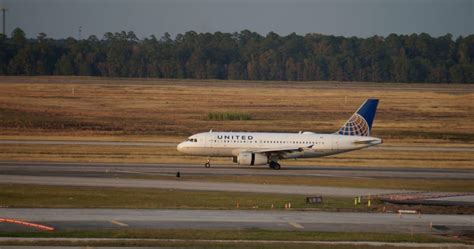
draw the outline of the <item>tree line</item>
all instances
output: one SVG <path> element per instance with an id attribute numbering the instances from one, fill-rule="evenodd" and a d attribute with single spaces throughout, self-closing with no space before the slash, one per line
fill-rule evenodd
<path id="1" fill-rule="evenodd" d="M 425 33 L 408 35 L 391 34 L 387 37 L 375 36 L 367 38 L 345 37 L 310 33 L 303 36 L 293 33 L 283 37 L 271 31 L 265 36 L 247 30 L 233 33 L 198 33 L 190 31 L 172 38 L 168 32 L 158 39 L 153 35 L 141 40 L 132 32 L 108 32 L 100 39 L 92 34 L 86 39 L 52 39 L 42 32 L 34 39 L 28 39 L 22 29 L 16 28 L 10 36 L 0 35 L 0 75 L 75 75 L 121 77 L 144 77 L 194 79 L 272 80 L 309 81 L 315 80 L 377 82 L 438 82 L 474 83 L 474 35 L 453 39 L 451 34 L 434 38 Z"/>

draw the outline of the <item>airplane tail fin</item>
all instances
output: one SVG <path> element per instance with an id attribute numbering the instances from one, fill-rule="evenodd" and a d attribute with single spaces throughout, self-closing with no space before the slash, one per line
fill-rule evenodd
<path id="1" fill-rule="evenodd" d="M 342 135 L 370 136 L 372 125 L 375 115 L 379 99 L 367 99 L 342 127 L 335 133 Z"/>

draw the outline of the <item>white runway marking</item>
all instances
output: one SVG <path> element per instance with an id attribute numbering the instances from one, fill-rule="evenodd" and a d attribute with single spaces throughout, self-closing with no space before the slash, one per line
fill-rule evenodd
<path id="1" fill-rule="evenodd" d="M 294 222 L 288 222 L 288 224 L 295 228 L 299 229 L 303 229 L 304 228 L 301 224 Z"/>
<path id="2" fill-rule="evenodd" d="M 119 226 L 126 227 L 128 227 L 128 224 L 123 223 L 116 220 L 110 220 L 109 222 Z"/>

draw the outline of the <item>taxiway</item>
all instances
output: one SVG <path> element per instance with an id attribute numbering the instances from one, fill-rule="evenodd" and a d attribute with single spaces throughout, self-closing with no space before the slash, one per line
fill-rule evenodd
<path id="1" fill-rule="evenodd" d="M 284 230 L 358 232 L 437 233 L 465 233 L 474 232 L 474 215 L 406 215 L 402 217 L 393 213 L 361 213 L 337 212 L 287 211 L 239 210 L 147 210 L 125 209 L 33 209 L 14 208 L 10 209 L 0 209 L 0 216 L 15 219 L 32 221 L 54 227 L 58 230 L 77 229 L 143 228 L 166 229 L 248 229 L 252 228 Z M 10 224 L 0 224 L 0 230 L 14 230 L 17 226 Z"/>
<path id="2" fill-rule="evenodd" d="M 174 176 L 178 171 L 184 176 L 290 176 L 313 177 L 356 178 L 391 178 L 424 179 L 474 179 L 474 171 L 469 169 L 448 169 L 426 168 L 409 168 L 363 167 L 313 166 L 290 166 L 284 167 L 280 170 L 269 170 L 267 166 L 214 165 L 210 168 L 204 168 L 203 165 L 191 164 L 141 164 L 119 163 L 66 163 L 44 162 L 0 162 L 0 174 L 42 176 L 63 176 L 86 177 L 115 177 L 139 175 L 160 176 Z"/>

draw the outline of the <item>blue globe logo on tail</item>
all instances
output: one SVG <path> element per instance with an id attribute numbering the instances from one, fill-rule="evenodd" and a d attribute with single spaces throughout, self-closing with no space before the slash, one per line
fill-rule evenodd
<path id="1" fill-rule="evenodd" d="M 365 136 L 369 136 L 370 134 L 369 126 L 368 126 L 367 122 L 363 117 L 356 113 L 345 123 L 343 127 L 341 127 L 338 133 L 341 135 L 350 135 Z"/>
<path id="2" fill-rule="evenodd" d="M 337 133 L 341 135 L 356 136 L 370 136 L 372 125 L 375 115 L 378 103 L 378 99 L 367 99 L 342 127 L 341 127 Z"/>

